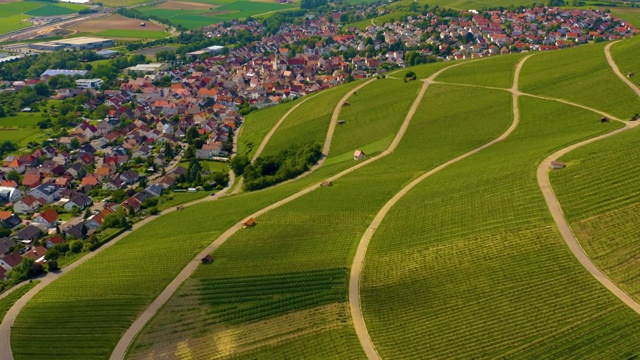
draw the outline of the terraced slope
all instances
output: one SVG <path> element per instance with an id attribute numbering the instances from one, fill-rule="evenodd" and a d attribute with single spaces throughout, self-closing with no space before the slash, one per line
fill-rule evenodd
<path id="1" fill-rule="evenodd" d="M 552 172 L 551 181 L 564 212 L 577 238 L 589 256 L 604 273 L 636 300 L 640 300 L 640 271 L 638 267 L 638 254 L 640 254 L 640 227 L 637 222 L 640 211 L 640 205 L 637 200 L 640 192 L 636 185 L 638 177 L 637 161 L 640 157 L 639 129 L 634 129 L 627 132 L 571 152 L 560 160 L 566 162 L 568 168 Z"/>
<path id="2" fill-rule="evenodd" d="M 264 155 L 273 155 L 288 148 L 292 145 L 304 145 L 316 142 L 322 144 L 325 139 L 333 111 L 342 97 L 352 89 L 362 84 L 362 80 L 351 83 L 325 91 L 306 101 L 304 105 L 299 107 L 292 113 L 288 117 L 280 126 L 273 135 L 267 144 L 263 152 Z"/>
<path id="3" fill-rule="evenodd" d="M 465 66 L 457 67 L 443 73 L 435 79 L 438 81 L 452 83 L 489 86 L 491 87 L 508 88 L 512 87 L 515 68 L 517 63 L 521 60 L 524 54 L 516 54 L 518 55 L 500 56 L 489 59 L 484 59 L 471 62 Z M 486 63 L 490 60 L 490 65 Z"/>
<path id="4" fill-rule="evenodd" d="M 623 119 L 628 119 L 640 109 L 640 98 L 625 84 L 615 75 L 605 58 L 604 49 L 605 43 L 588 46 L 583 46 L 566 50 L 540 53 L 530 59 L 523 69 L 520 82 L 522 91 L 529 93 L 564 99 L 604 111 Z"/>
<path id="5" fill-rule="evenodd" d="M 637 88 L 640 88 L 640 63 L 638 60 L 640 57 L 640 37 L 636 37 L 631 39 L 619 42 L 612 45 L 611 50 L 612 56 L 620 71 L 626 76 L 633 74 L 629 79 Z M 640 113 L 640 108 L 635 111 Z"/>
<path id="6" fill-rule="evenodd" d="M 564 144 L 610 130 L 617 125 L 598 124 L 598 115 L 562 104 L 521 97 L 521 124 L 508 139 L 436 174 L 415 188 L 392 209 L 375 233 L 366 258 L 362 292 L 363 313 L 372 339 L 382 358 L 424 358 L 567 357 L 587 357 L 595 352 L 605 357 L 615 354 L 636 355 L 640 345 L 640 337 L 634 330 L 640 319 L 585 273 L 558 237 L 535 180 L 536 165 L 543 155 Z"/>
<path id="7" fill-rule="evenodd" d="M 251 158 L 261 143 L 264 138 L 280 119 L 283 115 L 299 102 L 297 101 L 288 103 L 253 112 L 246 116 L 244 124 L 240 129 L 240 133 L 238 138 L 237 153 L 241 155 L 246 155 Z"/>
<path id="8" fill-rule="evenodd" d="M 149 325 L 138 339 L 132 358 L 172 356 L 187 351 L 197 357 L 214 354 L 221 358 L 230 355 L 254 358 L 261 355 L 271 358 L 279 354 L 290 358 L 313 357 L 318 353 L 322 357 L 359 358 L 363 355 L 351 324 L 345 291 L 348 280 L 348 270 L 357 242 L 373 216 L 386 200 L 419 173 L 444 161 L 452 154 L 459 154 L 494 137 L 506 128 L 510 120 L 509 113 L 510 95 L 471 88 L 454 93 L 447 86 L 435 86 L 427 91 L 427 100 L 422 103 L 398 149 L 391 155 L 343 177 L 330 187 L 319 189 L 260 217 L 256 227 L 238 232 L 215 253 L 216 261 L 212 266 L 200 267 Z M 465 98 L 472 99 L 473 107 L 449 111 L 445 104 Z M 489 109 L 499 109 L 497 114 L 471 118 L 472 108 Z M 452 129 L 451 136 L 442 136 L 444 129 Z M 227 351 L 219 352 L 220 346 L 229 345 Z M 234 340 L 223 344 L 221 339 L 229 337 Z M 424 144 L 428 144 L 430 151 L 424 151 Z"/>

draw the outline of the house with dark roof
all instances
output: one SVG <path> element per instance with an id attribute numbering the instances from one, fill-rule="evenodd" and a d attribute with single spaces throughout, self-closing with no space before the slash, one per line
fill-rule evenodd
<path id="1" fill-rule="evenodd" d="M 0 259 L 0 267 L 1 267 L 8 271 L 21 264 L 23 260 L 23 258 L 17 253 L 6 254 L 3 258 Z"/>
<path id="2" fill-rule="evenodd" d="M 28 194 L 37 198 L 44 199 L 47 203 L 51 203 L 55 201 L 60 199 L 60 189 L 53 184 L 43 184 L 29 191 Z"/>
<path id="3" fill-rule="evenodd" d="M 8 211 L 0 211 L 0 226 L 5 228 L 12 229 L 18 226 L 22 223 L 22 220 L 16 215 L 15 214 Z"/>
<path id="4" fill-rule="evenodd" d="M 7 237 L 3 237 L 5 238 L 0 238 L 0 259 L 4 255 L 8 253 L 11 248 L 15 245 L 15 242 L 11 239 Z"/>
<path id="5" fill-rule="evenodd" d="M 64 206 L 65 210 L 70 211 L 74 208 L 76 207 L 82 210 L 83 210 L 87 207 L 92 205 L 93 203 L 91 198 L 85 194 L 79 193 L 65 204 Z"/>
<path id="6" fill-rule="evenodd" d="M 25 228 L 21 230 L 12 237 L 15 239 L 17 239 L 23 242 L 27 242 L 28 243 L 41 237 L 42 237 L 42 230 L 37 227 L 33 225 L 30 225 Z"/>

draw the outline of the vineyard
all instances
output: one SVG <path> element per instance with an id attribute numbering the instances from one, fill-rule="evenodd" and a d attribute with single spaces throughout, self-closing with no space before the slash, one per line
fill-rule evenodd
<path id="1" fill-rule="evenodd" d="M 640 321 L 630 310 L 619 305 L 615 299 L 582 271 L 558 238 L 535 181 L 536 164 L 542 156 L 559 146 L 611 130 L 618 125 L 600 125 L 597 115 L 557 103 L 521 97 L 521 124 L 507 139 L 436 174 L 416 187 L 393 208 L 374 235 L 365 262 L 362 292 L 363 313 L 372 339 L 382 357 L 414 358 L 428 356 L 433 358 L 564 357 L 586 355 L 597 349 L 599 354 L 636 350 L 640 336 L 632 330 Z"/>
<path id="2" fill-rule="evenodd" d="M 636 186 L 639 173 L 635 160 L 640 156 L 640 143 L 638 130 L 633 130 L 618 136 L 595 143 L 571 153 L 561 159 L 569 165 L 566 171 L 553 173 L 551 179 L 560 201 L 576 236 L 586 251 L 599 267 L 624 290 L 636 299 L 640 301 L 640 282 L 638 269 L 638 260 L 640 229 L 637 222 L 640 211 L 640 206 L 637 201 L 640 191 Z"/>
<path id="3" fill-rule="evenodd" d="M 128 329 L 140 329 L 128 348 L 127 359 L 365 358 L 368 353 L 356 315 L 362 313 L 366 333 L 381 358 L 594 358 L 632 358 L 640 356 L 640 317 L 585 271 L 559 233 L 535 175 L 541 161 L 559 149 L 623 127 L 618 121 L 601 121 L 602 115 L 567 102 L 601 110 L 626 120 L 640 110 L 640 99 L 612 70 L 601 43 L 568 50 L 530 54 L 523 66 L 521 55 L 423 65 L 402 70 L 368 82 L 358 81 L 248 115 L 239 135 L 238 153 L 252 157 L 273 128 L 262 155 L 274 155 L 294 145 L 330 142 L 328 158 L 310 174 L 261 190 L 228 196 L 204 197 L 202 202 L 159 216 L 39 291 L 23 308 L 10 331 L 14 359 L 106 359 Z M 574 233 L 596 265 L 626 292 L 640 300 L 637 259 L 640 215 L 637 160 L 640 156 L 639 129 L 634 129 L 574 150 L 560 159 L 567 168 L 550 171 L 551 182 Z M 623 73 L 636 71 L 637 40 L 612 45 L 613 57 Z M 360 275 L 353 259 L 365 233 L 372 235 Z M 0 311 L 4 311 L 29 288 L 25 287 L 0 300 Z M 199 265 L 198 253 L 212 250 L 213 264 Z M 475 150 L 504 134 L 507 129 L 516 129 L 503 140 L 481 150 Z M 432 170 L 438 170 L 405 193 L 403 188 Z M 367 159 L 353 160 L 354 149 L 365 150 Z M 140 316 L 148 306 L 161 300 L 149 317 Z M 408 70 L 417 73 L 418 81 L 403 81 Z M 257 220 L 254 227 L 240 228 L 249 216 Z M 349 297 L 353 288 L 360 291 L 360 303 Z M 388 210 L 387 201 L 402 194 L 398 202 Z M 442 165 L 465 154 L 470 155 L 446 167 Z M 340 106 L 334 133 L 331 118 Z M 182 270 L 177 287 L 167 287 Z M 131 326 L 139 316 L 144 327 Z M 353 285 L 355 271 L 360 279 L 359 287 Z M 521 77 L 516 77 L 516 65 L 522 65 Z M 522 94 L 511 89 L 516 82 Z M 158 298 L 165 288 L 173 291 Z"/>
<path id="4" fill-rule="evenodd" d="M 614 74 L 606 61 L 603 49 L 606 43 L 591 45 L 557 52 L 545 52 L 531 58 L 523 70 L 520 82 L 522 91 L 534 94 L 564 99 L 595 108 L 626 120 L 636 113 L 640 107 L 640 98 L 618 78 Z M 553 67 L 548 66 L 553 63 Z"/>

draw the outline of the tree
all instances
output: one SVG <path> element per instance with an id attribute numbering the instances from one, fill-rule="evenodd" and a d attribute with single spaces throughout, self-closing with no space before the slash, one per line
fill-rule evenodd
<path id="1" fill-rule="evenodd" d="M 85 210 L 84 214 L 83 219 L 86 219 L 90 217 L 92 213 L 91 214 L 91 210 L 88 206 Z"/>
<path id="2" fill-rule="evenodd" d="M 54 272 L 59 270 L 59 266 L 56 260 L 49 260 L 47 263 L 48 267 L 48 271 L 50 272 Z"/>
<path id="3" fill-rule="evenodd" d="M 50 91 L 49 86 L 45 83 L 37 83 L 34 87 L 34 89 L 37 95 L 42 97 L 46 97 L 50 96 Z"/>
<path id="4" fill-rule="evenodd" d="M 76 149 L 80 148 L 80 144 L 78 139 L 74 137 L 74 138 L 71 139 L 70 144 L 70 148 L 72 149 Z"/>
<path id="5" fill-rule="evenodd" d="M 12 170 L 7 173 L 6 177 L 8 180 L 12 180 L 19 184 L 21 183 L 21 176 L 16 170 Z"/>
<path id="6" fill-rule="evenodd" d="M 6 113 L 3 106 L 0 103 L 0 118 L 5 117 L 6 117 Z"/>
<path id="7" fill-rule="evenodd" d="M 83 241 L 81 240 L 74 240 L 70 242 L 69 243 L 69 249 L 74 253 L 79 253 L 81 252 L 84 245 Z"/>

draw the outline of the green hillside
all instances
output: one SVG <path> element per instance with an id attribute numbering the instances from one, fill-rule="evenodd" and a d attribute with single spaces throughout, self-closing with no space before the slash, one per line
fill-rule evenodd
<path id="1" fill-rule="evenodd" d="M 605 43 L 559 51 L 502 56 L 469 61 L 428 64 L 390 74 L 384 79 L 354 82 L 304 99 L 249 114 L 239 136 L 238 153 L 252 156 L 282 118 L 262 154 L 276 154 L 290 146 L 331 141 L 328 156 L 319 168 L 299 178 L 263 190 L 213 198 L 158 217 L 44 288 L 24 308 L 11 328 L 11 345 L 15 359 L 107 359 L 123 334 L 186 265 L 211 243 L 215 262 L 197 266 L 132 341 L 127 359 L 188 358 L 288 358 L 357 359 L 367 357 L 361 339 L 369 339 L 381 358 L 450 359 L 473 358 L 632 358 L 640 356 L 640 316 L 592 277 L 577 260 L 556 227 L 535 174 L 542 160 L 559 149 L 622 128 L 620 121 L 601 122 L 602 111 L 625 120 L 640 110 L 640 99 L 613 71 L 605 56 Z M 637 128 L 574 150 L 561 159 L 568 167 L 550 172 L 553 189 L 576 236 L 592 259 L 620 287 L 639 300 L 637 264 L 638 213 L 636 181 L 640 146 Z M 624 73 L 636 71 L 637 39 L 613 44 L 612 56 Z M 361 274 L 352 272 L 355 254 L 365 235 L 371 235 Z M 360 279 L 359 303 L 349 296 L 355 279 Z M 333 111 L 340 106 L 340 124 L 330 127 Z M 255 216 L 257 226 L 242 229 L 241 221 Z M 413 70 L 420 80 L 404 82 L 403 74 Z M 354 149 L 365 150 L 366 159 L 353 160 Z M 55 324 L 55 331 L 42 331 L 44 324 Z M 365 83 L 343 103 L 341 98 Z M 367 332 L 358 326 L 361 312 Z"/>

